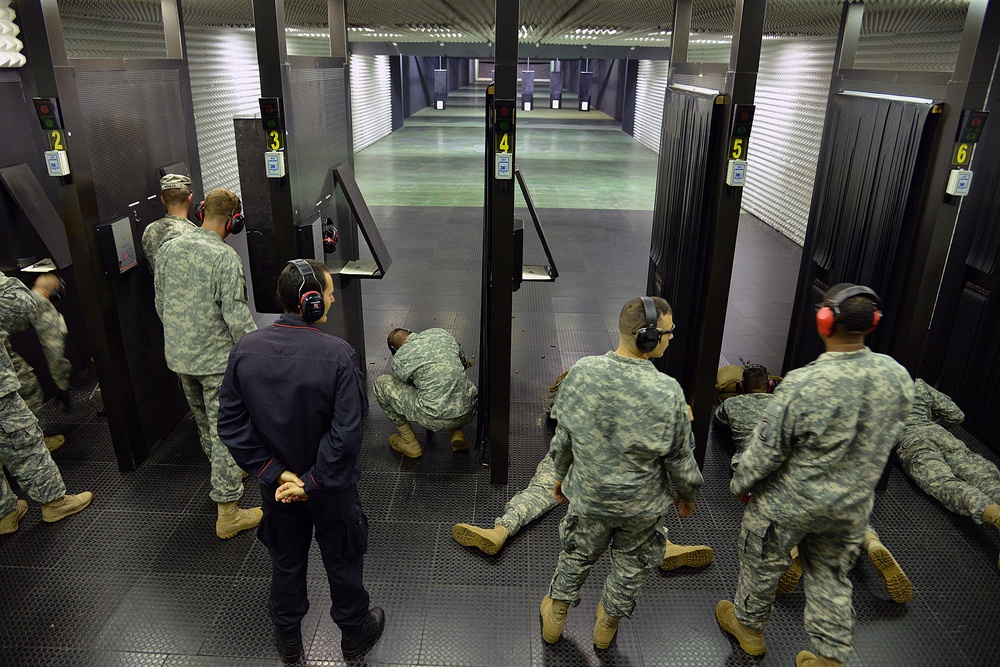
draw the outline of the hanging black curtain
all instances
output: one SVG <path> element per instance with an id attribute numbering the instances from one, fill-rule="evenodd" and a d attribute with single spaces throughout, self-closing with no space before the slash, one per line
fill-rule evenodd
<path id="1" fill-rule="evenodd" d="M 944 331 L 946 344 L 928 350 L 927 354 L 940 355 L 941 361 L 939 378 L 927 377 L 928 382 L 938 379 L 938 387 L 953 398 L 966 414 L 966 427 L 994 449 L 1000 452 L 1000 343 L 1000 300 L 998 274 L 1000 267 L 1000 199 L 996 194 L 1000 189 L 1000 162 L 992 158 L 1000 148 L 1000 126 L 987 124 L 977 148 L 973 188 L 963 202 L 945 280 L 942 284 L 931 332 Z"/>
<path id="2" fill-rule="evenodd" d="M 933 104 L 841 94 L 831 100 L 826 138 L 819 161 L 799 280 L 784 367 L 785 372 L 810 362 L 822 351 L 812 316 L 814 306 L 827 287 L 844 281 L 867 285 L 882 296 L 885 320 L 868 344 L 876 349 L 891 339 L 894 312 L 901 292 L 922 191 L 929 168 L 929 155 L 934 123 Z"/>
<path id="3" fill-rule="evenodd" d="M 667 89 L 664 104 L 650 254 L 650 271 L 647 284 L 647 294 L 663 297 L 671 304 L 678 330 L 667 355 L 655 363 L 657 367 L 677 379 L 688 393 L 693 389 L 699 340 L 698 332 L 704 313 L 711 210 L 707 200 L 711 193 L 707 191 L 708 177 L 715 172 L 714 160 L 717 137 L 713 135 L 713 128 L 719 128 L 723 104 L 717 104 L 717 95 Z"/>

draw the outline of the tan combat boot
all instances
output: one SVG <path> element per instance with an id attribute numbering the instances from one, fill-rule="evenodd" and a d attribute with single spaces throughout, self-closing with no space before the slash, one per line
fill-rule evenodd
<path id="1" fill-rule="evenodd" d="M 996 504 L 991 504 L 984 509 L 982 516 L 983 523 L 988 523 L 995 526 L 1000 531 L 1000 505 Z"/>
<path id="2" fill-rule="evenodd" d="M 789 567 L 780 579 L 775 593 L 780 596 L 788 595 L 796 589 L 803 573 L 797 546 L 791 549 L 792 561 Z"/>
<path id="3" fill-rule="evenodd" d="M 902 604 L 908 602 L 912 597 L 912 587 L 911 583 L 888 549 L 880 542 L 874 534 L 869 532 L 865 536 L 863 545 L 872 563 L 875 567 L 887 591 L 894 602 Z"/>
<path id="4" fill-rule="evenodd" d="M 611 616 L 605 612 L 602 601 L 597 605 L 596 620 L 594 628 L 594 644 L 597 649 L 605 649 L 609 648 L 615 636 L 620 619 L 620 617 Z"/>
<path id="5" fill-rule="evenodd" d="M 660 568 L 665 571 L 671 571 L 684 566 L 700 568 L 706 566 L 711 563 L 714 557 L 714 552 L 712 548 L 704 545 L 694 546 L 684 546 L 673 544 L 668 539 Z"/>
<path id="6" fill-rule="evenodd" d="M 477 548 L 489 555 L 495 555 L 503 545 L 509 535 L 509 531 L 505 527 L 498 525 L 491 529 L 486 529 L 460 523 L 453 526 L 453 537 L 461 546 L 472 546 Z"/>
<path id="7" fill-rule="evenodd" d="M 423 453 L 417 438 L 408 422 L 402 426 L 397 427 L 399 433 L 391 435 L 389 439 L 390 445 L 392 449 L 410 458 L 419 458 Z"/>
<path id="8" fill-rule="evenodd" d="M 67 517 L 78 513 L 84 509 L 91 503 L 94 495 L 90 492 L 85 492 L 75 495 L 65 495 L 61 498 L 42 505 L 42 518 L 44 522 L 51 523 L 56 522 Z"/>
<path id="9" fill-rule="evenodd" d="M 230 538 L 242 531 L 257 527 L 262 518 L 262 511 L 259 507 L 247 509 L 238 509 L 236 501 L 224 503 L 218 503 L 218 515 L 216 527 L 216 533 L 219 538 L 224 539 Z"/>
<path id="10" fill-rule="evenodd" d="M 0 519 L 0 535 L 13 533 L 18 529 L 20 519 L 26 514 L 28 507 L 27 502 L 19 499 L 16 504 L 15 508 Z"/>
<path id="11" fill-rule="evenodd" d="M 767 651 L 764 643 L 762 630 L 757 630 L 743 625 L 735 616 L 733 603 L 727 600 L 718 601 L 716 609 L 716 619 L 723 630 L 737 639 L 742 650 L 751 655 L 756 656 L 762 655 Z"/>
<path id="12" fill-rule="evenodd" d="M 540 606 L 540 614 L 542 622 L 542 634 L 543 640 L 550 644 L 556 643 L 561 636 L 566 619 L 569 604 L 567 602 L 554 600 L 547 595 L 543 599 Z"/>
<path id="13" fill-rule="evenodd" d="M 818 656 L 808 651 L 802 651 L 797 654 L 796 661 L 796 667 L 843 667 L 843 663 L 823 656 Z"/>
<path id="14" fill-rule="evenodd" d="M 65 442 L 65 437 L 61 435 L 55 435 L 57 436 L 44 437 L 44 443 L 47 450 L 51 453 L 59 449 Z"/>
<path id="15" fill-rule="evenodd" d="M 463 430 L 460 428 L 449 430 L 450 439 L 453 452 L 468 450 L 468 445 Z"/>

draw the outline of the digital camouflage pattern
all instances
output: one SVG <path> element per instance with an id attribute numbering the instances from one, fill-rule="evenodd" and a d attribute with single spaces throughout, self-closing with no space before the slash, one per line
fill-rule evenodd
<path id="1" fill-rule="evenodd" d="M 198 428 L 200 444 L 211 464 L 211 480 L 210 498 L 217 503 L 224 503 L 239 500 L 243 493 L 242 472 L 235 462 L 229 450 L 222 442 L 218 434 L 219 395 L 224 375 L 199 376 L 179 375 L 182 387 Z"/>
<path id="2" fill-rule="evenodd" d="M 752 439 L 754 430 L 763 415 L 772 395 L 767 393 L 749 393 L 736 395 L 726 399 L 717 407 L 713 414 L 713 421 L 730 431 L 736 450 L 731 463 L 733 471 L 738 466 L 740 458 Z"/>
<path id="3" fill-rule="evenodd" d="M 69 389 L 72 366 L 65 356 L 65 346 L 68 330 L 64 319 L 48 298 L 32 289 L 31 294 L 37 306 L 26 315 L 14 319 L 0 329 L 0 334 L 21 385 L 19 394 L 40 422 L 40 427 L 44 429 L 43 423 L 44 393 L 32 366 L 22 357 L 14 351 L 8 337 L 24 332 L 30 328 L 34 329 L 44 354 L 50 374 L 58 389 L 65 391 Z"/>
<path id="4" fill-rule="evenodd" d="M 738 468 L 740 458 L 752 438 L 754 430 L 764 413 L 773 395 L 766 393 L 752 393 L 750 394 L 736 395 L 727 399 L 716 408 L 713 418 L 719 423 L 731 430 L 736 450 L 731 465 L 733 472 Z M 878 540 L 877 531 L 869 524 L 864 529 L 864 533 L 870 533 Z"/>
<path id="5" fill-rule="evenodd" d="M 188 375 L 224 375 L 231 346 L 246 333 L 256 328 L 247 304 L 247 288 L 240 256 L 212 230 L 197 228 L 188 233 L 168 241 L 157 254 L 157 269 L 154 276 L 156 309 L 163 323 L 165 338 L 165 356 L 168 367 L 176 373 Z"/>
<path id="6" fill-rule="evenodd" d="M 798 544 L 806 588 L 805 629 L 812 639 L 814 652 L 845 663 L 850 656 L 853 628 L 852 585 L 847 575 L 857 556 L 873 505 L 875 487 L 913 403 L 913 384 L 904 368 L 891 358 L 865 349 L 851 352 L 827 352 L 803 368 L 790 372 L 776 389 L 732 478 L 731 489 L 737 496 L 753 492 L 743 518 L 739 540 L 740 570 L 734 602 L 736 618 L 750 628 L 763 629 L 771 612 L 778 580 L 790 564 L 790 549 Z"/>
<path id="7" fill-rule="evenodd" d="M 144 231 L 142 237 L 142 246 L 150 272 L 155 274 L 155 266 L 157 253 L 166 242 L 199 228 L 186 218 L 167 213 L 164 217 L 149 224 Z"/>
<path id="8" fill-rule="evenodd" d="M 421 332 L 411 333 L 391 360 L 391 375 L 378 376 L 373 388 L 377 401 L 391 421 L 399 427 L 411 421 L 431 431 L 442 431 L 461 427 L 476 415 L 478 391 L 469 378 L 466 369 L 469 364 L 459 343 L 445 329 L 433 328 Z"/>
<path id="9" fill-rule="evenodd" d="M 0 331 L 0 336 L 3 340 L 3 344 L 15 373 L 21 386 L 17 391 L 31 412 L 41 421 L 44 407 L 44 393 L 33 368 L 12 348 L 7 332 Z"/>
<path id="10" fill-rule="evenodd" d="M 579 592 L 595 563 L 609 547 L 613 553 L 610 571 L 605 581 L 601 598 L 606 613 L 618 617 L 631 617 L 636 604 L 641 597 L 642 586 L 650 571 L 662 562 L 667 540 L 667 533 L 662 516 L 643 516 L 624 518 L 578 514 L 572 501 L 560 526 L 560 536 L 562 548 L 549 590 L 549 597 L 576 605 L 579 601 Z"/>
<path id="11" fill-rule="evenodd" d="M 0 459 L 21 487 L 31 498 L 41 503 L 49 502 L 65 495 L 65 487 L 58 469 L 44 445 L 42 432 L 35 417 L 18 394 L 19 382 L 6 348 L 2 347 L 0 351 Z M 30 291 L 18 280 L 0 273 L 0 328 L 8 326 L 19 317 L 25 316 L 37 306 Z M 0 474 L 0 517 L 15 509 L 17 499 L 11 491 L 3 474 Z"/>
<path id="12" fill-rule="evenodd" d="M 660 372 L 648 360 L 631 358 L 609 352 L 602 356 L 584 357 L 573 366 L 562 383 L 551 414 L 558 422 L 550 447 L 557 479 L 563 479 L 563 491 L 580 515 L 618 517 L 665 516 L 672 504 L 671 479 L 677 493 L 685 500 L 693 500 L 704 481 L 693 456 L 694 442 L 689 413 L 682 390 L 676 380 Z"/>
<path id="13" fill-rule="evenodd" d="M 505 527 L 510 535 L 514 535 L 522 528 L 559 505 L 552 494 L 556 480 L 554 462 L 550 456 L 546 455 L 538 465 L 534 475 L 525 488 L 514 496 L 506 503 L 503 515 L 496 518 L 494 525 L 499 525 Z"/>
<path id="14" fill-rule="evenodd" d="M 924 492 L 935 498 L 953 512 L 970 517 L 977 523 L 982 523 L 982 513 L 988 505 L 1000 503 L 1000 472 L 992 462 L 969 450 L 965 444 L 947 429 L 964 422 L 964 412 L 947 396 L 920 379 L 914 381 L 915 400 L 900 438 L 897 453 L 904 470 Z"/>
<path id="15" fill-rule="evenodd" d="M 609 547 L 612 551 L 611 570 L 605 582 L 601 600 L 608 615 L 631 616 L 648 572 L 662 561 L 667 540 L 663 521 L 671 504 L 671 479 L 678 495 L 692 501 L 704 481 L 693 456 L 694 441 L 686 401 L 677 381 L 659 372 L 649 360 L 625 357 L 609 351 L 606 355 L 586 357 L 574 364 L 560 386 L 551 413 L 558 423 L 550 447 L 555 480 L 563 480 L 562 491 L 571 504 L 560 528 L 562 549 L 549 589 L 550 598 L 576 604 L 579 592 L 593 565 Z"/>

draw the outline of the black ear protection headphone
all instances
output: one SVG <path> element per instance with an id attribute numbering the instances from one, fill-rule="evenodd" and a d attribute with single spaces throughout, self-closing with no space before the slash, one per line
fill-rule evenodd
<path id="1" fill-rule="evenodd" d="M 879 308 L 880 302 L 879 296 L 870 288 L 858 285 L 850 285 L 836 293 L 816 306 L 816 316 L 817 328 L 821 334 L 828 337 L 833 335 L 837 323 L 841 315 L 839 307 L 848 299 L 858 296 L 865 296 L 872 300 L 874 304 L 872 321 L 865 333 L 869 334 L 873 332 L 881 320 L 882 315 Z"/>
<path id="2" fill-rule="evenodd" d="M 307 289 L 307 283 L 310 279 L 319 285 L 319 280 L 310 265 L 304 259 L 294 259 L 287 262 L 296 268 L 302 279 L 298 292 L 299 296 L 299 313 L 306 322 L 315 322 L 321 319 L 325 313 L 324 299 L 322 293 L 313 289 Z"/>
<path id="3" fill-rule="evenodd" d="M 50 302 L 57 303 L 63 299 L 66 295 L 66 285 L 65 281 L 61 278 L 59 278 L 59 286 L 57 287 L 50 293 L 49 298 Z"/>
<path id="4" fill-rule="evenodd" d="M 635 342 L 637 350 L 642 353 L 648 353 L 654 350 L 660 342 L 661 334 L 657 327 L 657 311 L 654 301 L 649 296 L 644 296 L 639 298 L 643 304 L 645 313 L 646 325 L 638 330 L 635 335 Z"/>
<path id="5" fill-rule="evenodd" d="M 241 200 L 237 196 L 237 203 L 226 222 L 225 228 L 226 234 L 238 234 L 245 228 L 245 218 L 241 212 Z M 205 210 L 205 201 L 201 200 L 197 206 L 196 211 L 199 222 L 204 222 Z"/>
<path id="6" fill-rule="evenodd" d="M 750 364 L 744 363 L 743 377 L 745 378 L 748 370 L 755 369 L 759 369 L 767 379 L 766 392 L 769 394 L 773 392 L 777 385 L 777 381 L 771 378 L 767 371 L 766 367 L 760 364 Z M 748 393 L 745 388 L 745 380 L 741 378 L 736 385 L 737 394 L 743 394 Z"/>
<path id="7" fill-rule="evenodd" d="M 331 254 L 335 252 L 339 238 L 338 230 L 332 224 L 328 218 L 322 229 L 322 240 L 324 252 L 326 254 Z"/>
<path id="8" fill-rule="evenodd" d="M 395 355 L 399 348 L 395 347 L 390 343 L 388 345 L 391 355 Z M 403 329 L 407 334 L 412 334 L 413 332 L 409 330 Z"/>

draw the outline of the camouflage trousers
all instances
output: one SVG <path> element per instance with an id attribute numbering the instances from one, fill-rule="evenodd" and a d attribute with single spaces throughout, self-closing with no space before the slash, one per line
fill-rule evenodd
<path id="1" fill-rule="evenodd" d="M 791 563 L 790 549 L 798 544 L 806 598 L 804 620 L 806 633 L 812 638 L 813 652 L 846 663 L 851 653 L 854 617 L 852 602 L 852 584 L 847 574 L 858 557 L 869 512 L 852 511 L 839 517 L 803 515 L 772 517 L 752 499 L 744 514 L 738 545 L 740 568 L 734 602 L 736 618 L 746 626 L 763 630 L 771 613 L 779 580 Z"/>
<path id="2" fill-rule="evenodd" d="M 21 384 L 18 393 L 38 420 L 40 428 L 44 431 L 43 409 L 44 405 L 44 393 L 32 366 L 11 348 L 8 341 L 7 350 L 15 372 Z"/>
<path id="3" fill-rule="evenodd" d="M 462 412 L 458 417 L 445 419 L 429 415 L 419 406 L 416 386 L 401 381 L 390 375 L 385 374 L 378 377 L 375 381 L 373 389 L 377 402 L 390 420 L 397 426 L 402 426 L 410 422 L 414 423 L 430 431 L 446 431 L 462 427 L 476 416 L 476 402 L 469 406 L 457 406 L 457 409 L 448 412 Z"/>
<path id="4" fill-rule="evenodd" d="M 18 395 L 0 398 L 4 409 L 2 416 L 3 423 L 0 429 L 0 460 L 27 495 L 38 503 L 46 503 L 60 498 L 65 495 L 66 489 L 59 470 L 45 446 L 42 433 L 24 402 Z M 16 508 L 17 498 L 7 483 L 5 476 L 0 471 L 0 517 Z"/>
<path id="5" fill-rule="evenodd" d="M 217 503 L 225 503 L 239 500 L 243 493 L 242 472 L 235 462 L 227 447 L 223 444 L 218 435 L 217 428 L 219 405 L 219 393 L 224 375 L 218 374 L 201 376 L 179 375 L 184 393 L 197 424 L 201 446 L 211 464 L 211 483 L 210 498 Z"/>
<path id="6" fill-rule="evenodd" d="M 502 525 L 512 536 L 522 528 L 554 508 L 559 504 L 551 494 L 556 480 L 553 460 L 550 456 L 546 455 L 539 464 L 533 477 L 529 482 L 527 487 L 510 499 L 505 506 L 503 515 L 495 519 L 495 525 Z"/>
<path id="7" fill-rule="evenodd" d="M 642 585 L 651 570 L 662 562 L 667 539 L 663 516 L 623 518 L 588 516 L 577 514 L 571 504 L 560 526 L 562 548 L 549 590 L 549 597 L 576 605 L 579 601 L 579 592 L 594 565 L 609 546 L 611 551 L 611 567 L 603 588 L 601 599 L 606 613 L 618 617 L 631 617 L 636 604 L 641 596 Z"/>
<path id="8" fill-rule="evenodd" d="M 919 439 L 908 439 L 898 446 L 897 453 L 904 470 L 924 492 L 936 499 L 952 512 L 970 517 L 977 523 L 981 524 L 983 511 L 991 504 L 1000 504 L 1000 472 L 994 464 L 978 454 L 972 452 L 960 441 L 943 427 L 934 425 L 922 428 Z"/>

